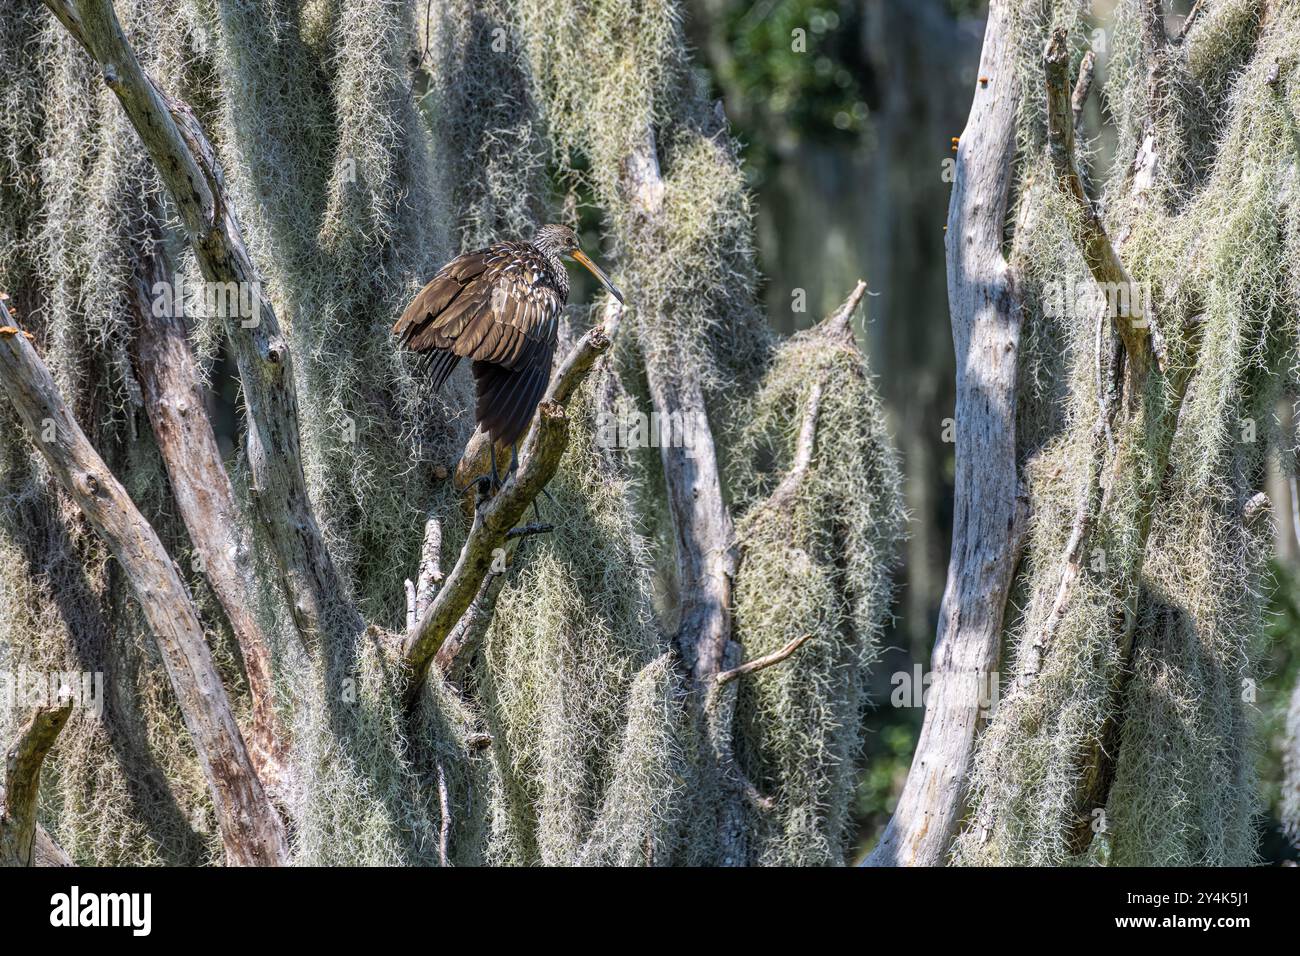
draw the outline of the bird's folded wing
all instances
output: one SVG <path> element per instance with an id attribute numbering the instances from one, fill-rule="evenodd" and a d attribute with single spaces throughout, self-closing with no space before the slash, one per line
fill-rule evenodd
<path id="1" fill-rule="evenodd" d="M 545 278 L 544 264 L 532 249 L 515 243 L 501 243 L 487 249 L 463 255 L 447 265 L 421 290 L 393 329 L 414 350 L 441 349 L 475 361 L 488 362 L 511 370 L 527 365 L 554 339 L 559 314 L 565 304 L 559 291 Z"/>

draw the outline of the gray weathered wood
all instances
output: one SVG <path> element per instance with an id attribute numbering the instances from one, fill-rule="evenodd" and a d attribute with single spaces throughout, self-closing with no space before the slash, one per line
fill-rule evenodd
<path id="1" fill-rule="evenodd" d="M 879 844 L 865 862 L 869 865 L 939 865 L 944 863 L 963 813 L 982 700 L 997 667 L 1001 629 L 1019 533 L 1015 425 L 1020 324 L 1009 265 L 1003 253 L 1008 196 L 1014 171 L 1016 120 L 1021 93 L 1015 78 L 1009 1 L 992 0 L 978 74 L 988 81 L 976 85 L 968 123 L 960 138 L 948 218 L 947 251 L 949 304 L 956 356 L 956 464 L 952 548 L 931 667 L 932 678 L 923 726 L 903 793 Z"/>
<path id="2" fill-rule="evenodd" d="M 205 280 L 234 284 L 250 293 L 256 309 L 255 316 L 226 315 L 223 320 L 228 341 L 238 369 L 247 416 L 247 455 L 255 506 L 270 539 L 292 614 L 301 633 L 308 639 L 319 632 L 359 632 L 363 623 L 348 601 L 345 586 L 327 550 L 308 497 L 301 459 L 297 402 L 291 354 L 272 305 L 244 243 L 242 232 L 226 197 L 216 153 L 188 107 L 160 91 L 142 69 L 116 17 L 111 0 L 46 0 L 46 4 L 99 65 L 107 85 L 116 95 L 171 194 Z"/>
<path id="3" fill-rule="evenodd" d="M 170 279 L 158 257 L 141 263 L 134 290 L 137 318 L 133 360 L 144 403 L 180 514 L 202 566 L 202 571 L 224 611 L 240 649 L 252 703 L 252 724 L 245 740 L 262 783 L 273 791 L 282 783 L 287 752 L 287 739 L 275 715 L 269 641 L 255 617 L 257 589 L 251 533 L 244 523 L 199 388 L 201 378 L 189 346 L 184 323 L 168 310 L 156 316 L 150 293 L 157 283 Z"/>
<path id="4" fill-rule="evenodd" d="M 154 636 L 213 798 L 228 862 L 243 865 L 278 865 L 288 859 L 285 830 L 255 773 L 209 650 L 194 604 L 176 568 L 156 534 L 92 446 L 60 395 L 50 374 L 25 334 L 10 326 L 8 312 L 0 302 L 5 327 L 0 330 L 0 381 L 38 451 L 42 454 L 56 479 L 102 538 L 129 581 Z"/>

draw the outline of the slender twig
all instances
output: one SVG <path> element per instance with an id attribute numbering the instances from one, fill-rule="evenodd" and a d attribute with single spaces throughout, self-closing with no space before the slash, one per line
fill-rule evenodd
<path id="1" fill-rule="evenodd" d="M 806 634 L 792 640 L 778 650 L 747 662 L 737 667 L 718 673 L 715 678 L 716 683 L 720 686 L 738 678 L 751 674 L 786 660 L 811 639 L 812 634 Z"/>
<path id="2" fill-rule="evenodd" d="M 513 540 L 554 531 L 554 525 L 546 523 L 535 522 L 511 529 L 506 536 L 506 540 Z"/>
<path id="3" fill-rule="evenodd" d="M 810 388 L 802 420 L 794 458 L 790 469 L 762 507 L 770 509 L 786 507 L 796 494 L 812 462 L 824 385 L 819 381 L 814 381 Z"/>
<path id="4" fill-rule="evenodd" d="M 436 766 L 437 782 L 440 809 L 439 852 L 439 862 L 444 867 L 449 866 L 449 848 L 451 825 L 451 814 L 449 794 L 443 763 L 439 761 Z"/>
<path id="5" fill-rule="evenodd" d="M 1194 25 L 1202 11 L 1205 0 L 1196 0 L 1183 23 L 1175 42 L 1181 44 L 1186 38 L 1189 32 Z"/>

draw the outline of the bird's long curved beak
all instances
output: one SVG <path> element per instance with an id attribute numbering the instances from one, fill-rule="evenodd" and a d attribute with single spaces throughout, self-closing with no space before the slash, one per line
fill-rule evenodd
<path id="1" fill-rule="evenodd" d="M 623 294 L 617 289 L 603 270 L 579 248 L 571 253 L 573 259 L 587 268 L 614 297 L 623 305 L 624 301 Z"/>

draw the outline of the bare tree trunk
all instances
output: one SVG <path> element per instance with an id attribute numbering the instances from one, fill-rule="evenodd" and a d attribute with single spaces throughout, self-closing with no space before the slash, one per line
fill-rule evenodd
<path id="1" fill-rule="evenodd" d="M 950 561 L 931 666 L 932 678 L 921 735 L 898 807 L 866 865 L 937 865 L 944 862 L 964 810 L 965 790 L 983 705 L 996 672 L 1004 612 L 1024 517 L 1019 515 L 1015 431 L 1019 318 L 1009 266 L 1003 252 L 1008 195 L 1014 175 L 1016 119 L 1021 94 L 1014 75 L 1009 0 L 995 0 L 991 5 L 972 110 L 960 139 L 947 230 L 949 304 L 957 362 L 956 465 L 953 536 Z"/>

